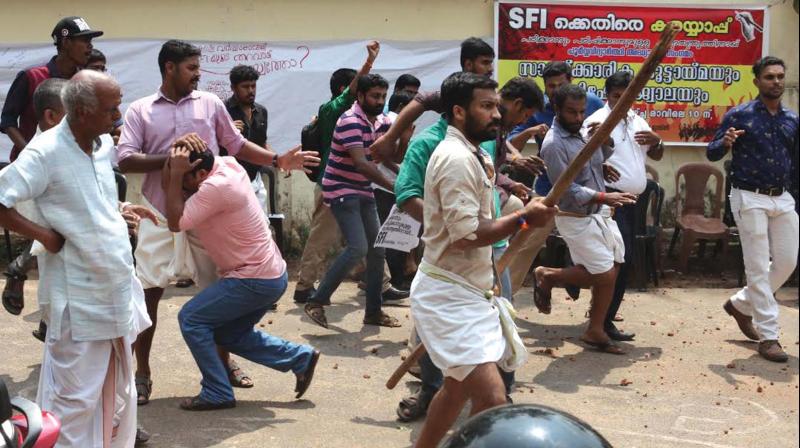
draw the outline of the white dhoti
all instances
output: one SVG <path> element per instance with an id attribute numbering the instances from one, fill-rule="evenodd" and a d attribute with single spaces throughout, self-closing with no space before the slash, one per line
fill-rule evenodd
<path id="1" fill-rule="evenodd" d="M 110 340 L 86 341 L 76 341 L 72 339 L 69 311 L 68 306 L 62 317 L 61 333 L 57 339 L 49 331 L 38 384 L 37 402 L 42 409 L 49 411 L 60 419 L 62 427 L 56 447 L 85 448 L 128 448 L 134 446 L 136 431 L 136 402 L 131 345 L 139 333 L 151 325 L 146 310 L 143 291 L 138 280 L 133 276 L 132 299 L 134 303 L 133 319 L 130 332 L 123 337 Z"/>
<path id="2" fill-rule="evenodd" d="M 523 364 L 527 356 L 527 352 L 518 335 L 513 320 L 513 309 L 505 299 L 492 296 L 471 285 L 462 277 L 435 267 L 423 260 L 411 285 L 411 313 L 414 326 L 432 361 L 444 374 L 458 381 L 463 381 L 478 365 L 486 363 L 498 363 L 503 370 L 512 371 Z"/>
<path id="3" fill-rule="evenodd" d="M 217 280 L 216 267 L 199 240 L 189 232 L 182 232 L 174 233 L 169 230 L 166 219 L 153 206 L 143 199 L 145 205 L 157 215 L 159 223 L 157 226 L 147 219 L 140 221 L 139 228 L 137 246 L 134 254 L 137 262 L 136 273 L 141 281 L 144 288 L 166 288 L 170 282 L 182 278 L 190 278 L 202 289 Z"/>
<path id="4" fill-rule="evenodd" d="M 606 273 L 613 268 L 615 263 L 624 263 L 625 246 L 616 222 L 612 219 L 609 207 L 603 207 L 600 212 L 585 217 L 558 215 L 555 219 L 556 226 L 560 234 L 566 242 L 574 265 L 583 265 L 591 275 Z"/>

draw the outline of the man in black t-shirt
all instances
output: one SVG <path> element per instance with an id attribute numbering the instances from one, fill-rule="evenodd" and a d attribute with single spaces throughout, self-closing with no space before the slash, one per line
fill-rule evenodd
<path id="1" fill-rule="evenodd" d="M 253 67 L 245 65 L 238 65 L 231 70 L 230 75 L 231 87 L 233 94 L 225 103 L 227 109 L 236 126 L 245 138 L 259 146 L 267 148 L 267 137 L 268 113 L 266 108 L 255 101 L 258 80 L 260 75 Z M 251 181 L 257 198 L 267 214 L 267 192 L 260 175 L 260 166 L 239 159 L 240 164 L 244 167 Z"/>

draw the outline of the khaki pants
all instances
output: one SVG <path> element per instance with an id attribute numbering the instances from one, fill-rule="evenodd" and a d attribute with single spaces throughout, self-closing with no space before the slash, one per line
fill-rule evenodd
<path id="1" fill-rule="evenodd" d="M 518 232 L 509 240 L 509 249 L 523 244 L 515 256 L 507 263 L 506 268 L 510 271 L 512 292 L 513 295 L 521 288 L 525 278 L 534 260 L 540 251 L 545 245 L 547 239 L 555 227 L 555 223 L 552 219 L 543 227 L 537 227 L 525 232 Z M 509 201 L 503 208 L 502 213 L 504 216 L 513 212 L 518 209 Z"/>
<path id="2" fill-rule="evenodd" d="M 321 188 L 316 184 L 314 189 L 315 203 L 308 237 L 301 257 L 296 290 L 305 290 L 314 287 L 314 283 L 327 271 L 329 254 L 332 249 L 337 252 L 341 251 L 342 245 L 342 235 L 337 222 L 328 206 L 324 204 Z M 384 262 L 384 274 L 383 291 L 388 290 L 390 276 L 386 265 Z"/>

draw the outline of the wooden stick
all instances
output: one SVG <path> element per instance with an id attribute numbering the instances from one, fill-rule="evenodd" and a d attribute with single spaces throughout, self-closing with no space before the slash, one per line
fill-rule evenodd
<path id="1" fill-rule="evenodd" d="M 621 119 L 625 117 L 639 94 L 645 86 L 668 51 L 673 41 L 681 29 L 678 25 L 671 23 L 662 33 L 656 46 L 650 53 L 641 68 L 623 94 L 609 115 L 555 183 L 544 201 L 545 205 L 552 206 L 557 204 L 562 196 L 601 144 L 608 139 L 611 133 Z M 386 388 L 393 389 L 408 370 L 426 351 L 424 345 L 418 344 L 411 354 L 394 372 L 386 384 Z M 502 272 L 524 245 L 526 238 L 513 238 L 509 248 L 497 264 L 497 271 Z M 529 237 L 534 233 L 529 231 L 524 236 Z"/>
<path id="2" fill-rule="evenodd" d="M 555 183 L 544 201 L 547 206 L 555 206 L 577 176 L 591 158 L 594 153 L 609 136 L 618 123 L 625 117 L 640 93 L 652 76 L 656 69 L 667 53 L 681 28 L 675 24 L 671 24 L 662 33 L 656 46 L 650 53 L 639 71 L 635 76 L 606 119 L 594 133 L 581 151 L 571 162 Z M 513 238 L 506 252 L 497 263 L 497 271 L 501 273 L 518 254 L 529 237 L 534 233 L 529 230 L 526 234 L 516 235 L 521 238 Z"/>
<path id="3" fill-rule="evenodd" d="M 421 342 L 413 349 L 411 353 L 394 372 L 386 383 L 386 387 L 391 390 L 398 384 L 400 380 L 405 374 L 419 359 L 427 351 Z"/>

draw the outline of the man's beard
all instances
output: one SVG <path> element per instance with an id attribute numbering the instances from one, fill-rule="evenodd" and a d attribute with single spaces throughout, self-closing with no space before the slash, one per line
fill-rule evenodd
<path id="1" fill-rule="evenodd" d="M 362 109 L 367 115 L 374 116 L 380 115 L 383 111 L 384 106 L 383 104 L 379 104 L 379 105 L 372 106 L 368 105 L 364 105 L 363 104 Z"/>
<path id="2" fill-rule="evenodd" d="M 487 125 L 482 125 L 475 120 L 468 114 L 466 117 L 465 128 L 466 126 L 465 133 L 467 138 L 473 141 L 477 141 L 482 142 L 496 139 L 498 134 L 498 130 L 501 124 L 500 120 L 496 119 L 492 120 L 492 122 Z M 494 127 L 490 129 L 489 125 L 494 125 Z"/>
<path id="3" fill-rule="evenodd" d="M 563 129 L 564 128 L 567 131 L 572 134 L 577 134 L 580 130 L 582 126 L 582 123 L 567 123 L 559 118 L 559 123 Z"/>
<path id="4" fill-rule="evenodd" d="M 760 95 L 765 98 L 774 100 L 777 99 L 781 98 L 783 94 L 785 89 L 784 88 L 780 88 L 779 93 L 775 94 L 771 93 L 770 89 L 763 92 L 760 92 Z"/>

